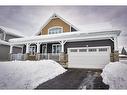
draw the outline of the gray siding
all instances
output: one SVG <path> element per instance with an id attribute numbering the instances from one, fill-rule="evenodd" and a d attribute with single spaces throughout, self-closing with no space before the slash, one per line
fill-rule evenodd
<path id="1" fill-rule="evenodd" d="M 9 60 L 9 56 L 10 46 L 4 45 L 0 45 L 0 61 L 8 61 Z M 21 53 L 21 48 L 19 47 L 13 47 L 13 52 L 14 54 L 19 53 Z"/>
<path id="2" fill-rule="evenodd" d="M 114 45 L 112 41 L 110 40 L 96 40 L 94 41 L 82 41 L 72 42 L 68 42 L 65 44 L 65 48 L 64 49 L 65 53 L 67 53 L 67 48 L 81 47 L 86 47 L 88 44 L 88 47 L 92 47 L 103 46 L 111 46 L 111 52 L 115 51 L 114 50 Z M 48 53 L 51 53 L 52 51 L 52 44 L 60 44 L 58 43 L 48 43 L 47 45 L 47 49 Z"/>
<path id="3" fill-rule="evenodd" d="M 96 40 L 94 41 L 82 41 L 72 42 L 68 42 L 65 44 L 65 48 L 64 49 L 65 53 L 67 53 L 67 48 L 81 47 L 86 47 L 88 44 L 88 47 L 92 47 L 103 46 L 111 46 L 111 52 L 115 51 L 114 50 L 114 45 L 112 41 L 110 40 Z M 52 53 L 52 44 L 60 44 L 58 43 L 48 43 L 47 46 L 47 53 Z M 40 45 L 40 53 L 42 53 L 42 45 Z M 26 46 L 24 46 L 23 51 L 24 54 L 26 50 Z"/>
<path id="4" fill-rule="evenodd" d="M 65 45 L 65 49 L 64 50 L 67 54 L 67 48 L 81 47 L 86 47 L 88 44 L 88 47 L 92 47 L 101 46 L 111 46 L 111 52 L 115 51 L 114 50 L 114 45 L 112 41 L 110 40 L 97 40 L 93 41 L 83 41 L 71 42 L 67 42 Z"/>
<path id="5" fill-rule="evenodd" d="M 0 44 L 0 61 L 8 61 L 9 60 L 9 56 L 10 46 Z M 18 37 L 13 35 L 7 34 L 5 36 L 5 41 L 9 42 L 8 41 L 9 39 L 16 38 L 20 38 Z M 17 54 L 15 53 L 21 53 L 21 48 L 17 47 L 13 47 L 13 53 Z M 2 36 L 1 39 L 4 40 L 4 34 L 0 35 Z M 4 33 L 2 32 L 5 31 L 0 29 L 1 32 L 0 33 Z"/>
<path id="6" fill-rule="evenodd" d="M 11 47 L 4 45 L 0 45 L 0 61 L 5 61 L 9 60 L 9 48 Z"/>

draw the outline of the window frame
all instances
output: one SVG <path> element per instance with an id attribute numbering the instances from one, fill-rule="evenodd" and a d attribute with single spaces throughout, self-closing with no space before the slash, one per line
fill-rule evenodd
<path id="1" fill-rule="evenodd" d="M 2 40 L 6 40 L 5 37 L 6 39 L 6 34 L 4 30 L 0 29 L 1 33 L 0 34 L 2 34 L 2 37 L 1 35 L 2 38 L 0 38 Z"/>
<path id="2" fill-rule="evenodd" d="M 49 31 L 52 29 L 56 28 L 60 28 L 61 29 L 61 33 L 63 33 L 63 27 L 59 26 L 55 26 L 48 29 L 48 34 L 50 35 Z M 60 33 L 56 33 L 54 34 L 58 34 Z"/>
<path id="3" fill-rule="evenodd" d="M 52 54 L 56 54 L 60 53 L 62 51 L 58 52 L 53 53 L 55 52 L 53 52 L 53 48 L 54 46 L 57 47 L 58 45 L 62 48 L 61 44 L 52 44 Z M 58 48 L 54 48 L 57 49 L 58 49 Z M 57 51 L 57 50 L 56 49 L 56 51 Z"/>
<path id="4" fill-rule="evenodd" d="M 35 45 L 31 45 L 30 47 L 29 45 L 29 51 L 30 55 L 35 55 L 36 53 L 36 46 Z M 34 47 L 34 51 L 30 49 L 33 49 Z"/>

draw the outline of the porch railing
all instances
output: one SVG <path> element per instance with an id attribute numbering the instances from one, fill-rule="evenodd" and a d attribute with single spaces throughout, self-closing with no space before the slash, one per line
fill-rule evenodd
<path id="1" fill-rule="evenodd" d="M 51 59 L 55 61 L 60 61 L 60 54 L 57 54 L 48 53 L 44 54 L 37 54 L 37 59 L 40 60 L 47 59 Z"/>
<path id="2" fill-rule="evenodd" d="M 10 56 L 10 58 L 11 61 L 15 60 L 24 61 L 26 57 L 26 54 L 22 54 L 18 53 L 20 54 L 12 54 L 8 55 Z"/>
<path id="3" fill-rule="evenodd" d="M 33 56 L 36 58 L 34 60 L 40 60 L 49 59 L 53 60 L 62 64 L 66 63 L 68 60 L 67 54 L 61 55 L 60 53 L 56 54 L 50 53 L 47 53 L 43 54 L 36 54 L 31 57 L 34 58 L 33 57 Z M 30 58 L 31 56 L 32 55 L 27 54 L 23 54 L 19 53 L 20 54 L 10 54 L 10 59 L 11 61 L 16 60 L 24 61 L 27 60 L 33 60 Z"/>

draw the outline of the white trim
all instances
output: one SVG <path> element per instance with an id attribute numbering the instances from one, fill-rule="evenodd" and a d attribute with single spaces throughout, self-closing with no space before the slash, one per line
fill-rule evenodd
<path id="1" fill-rule="evenodd" d="M 10 54 L 14 53 L 13 52 L 13 46 L 11 44 L 10 49 Z"/>
<path id="2" fill-rule="evenodd" d="M 95 46 L 93 47 L 77 47 L 71 48 L 67 48 L 67 53 L 69 53 L 71 49 L 87 49 L 87 50 L 89 53 L 88 49 L 95 49 L 106 48 L 110 50 L 108 50 L 111 54 L 111 46 Z M 76 51 L 79 52 L 79 50 Z M 95 51 L 98 52 L 98 51 L 99 50 Z"/>
<path id="3" fill-rule="evenodd" d="M 37 53 L 40 53 L 40 43 L 38 43 L 36 44 L 37 48 Z"/>
<path id="4" fill-rule="evenodd" d="M 52 29 L 57 28 L 61 28 L 62 33 L 61 31 L 62 34 L 63 32 L 63 27 L 59 26 L 52 26 L 54 27 L 50 27 L 48 30 L 48 36 L 49 34 L 49 30 Z M 55 33 L 58 34 L 60 33 Z"/>
<path id="5" fill-rule="evenodd" d="M 34 43 L 40 42 L 42 43 L 47 42 L 45 43 L 50 42 L 58 42 L 62 40 L 66 40 L 67 42 L 78 41 L 85 41 L 96 40 L 109 39 L 116 36 L 120 36 L 118 35 L 122 32 L 120 31 L 116 30 L 114 31 L 110 31 L 96 32 L 92 33 L 78 32 L 63 33 L 51 35 L 35 36 L 35 37 L 19 38 L 11 39 L 9 40 L 10 44 L 15 45 L 15 44 L 19 44 Z"/>
<path id="6" fill-rule="evenodd" d="M 29 48 L 30 44 L 28 42 L 26 45 L 26 53 L 29 53 Z"/>
<path id="7" fill-rule="evenodd" d="M 79 29 L 55 13 L 46 22 L 45 24 L 43 24 L 43 26 L 40 28 L 39 32 L 36 33 L 35 35 L 38 35 L 40 32 L 44 32 L 42 30 L 51 20 L 54 19 L 54 18 L 51 18 L 55 15 L 57 16 L 57 18 L 61 19 L 63 21 L 74 28 L 78 31 L 79 31 Z M 55 18 L 56 18 L 56 17 Z"/>
<path id="8" fill-rule="evenodd" d="M 117 37 L 118 36 L 114 37 L 114 51 L 118 51 L 118 41 Z"/>
<path id="9" fill-rule="evenodd" d="M 68 41 L 65 40 L 60 41 L 59 42 L 61 45 L 61 52 L 64 52 L 64 44 Z"/>

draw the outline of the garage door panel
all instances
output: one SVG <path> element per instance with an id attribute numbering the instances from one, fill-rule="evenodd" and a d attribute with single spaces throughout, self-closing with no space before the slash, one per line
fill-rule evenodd
<path id="1" fill-rule="evenodd" d="M 110 50 L 109 50 L 105 52 L 99 52 L 99 48 L 98 47 L 98 51 L 94 52 L 77 52 L 79 51 L 75 52 L 68 52 L 68 63 L 69 61 L 68 66 L 71 68 L 104 68 L 105 65 L 109 63 L 110 59 Z M 105 47 L 108 49 L 109 49 L 109 47 Z M 78 48 L 77 49 L 78 51 Z"/>

